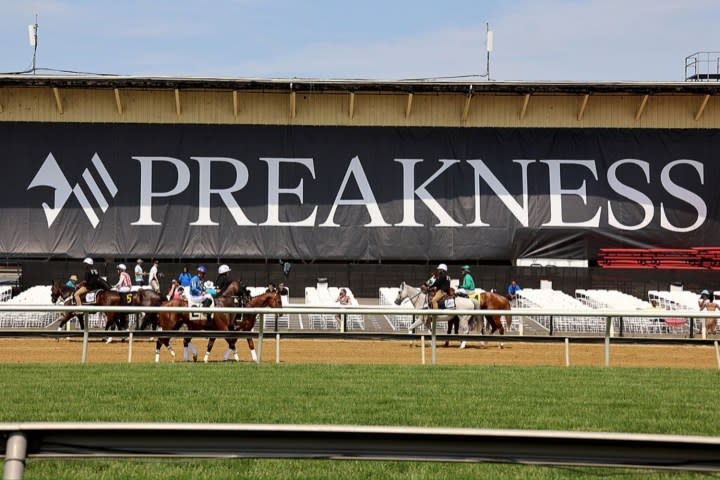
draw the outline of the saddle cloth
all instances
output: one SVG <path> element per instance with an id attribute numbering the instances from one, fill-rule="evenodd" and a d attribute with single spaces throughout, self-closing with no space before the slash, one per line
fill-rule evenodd
<path id="1" fill-rule="evenodd" d="M 188 305 L 191 307 L 202 307 L 204 298 L 200 297 L 188 297 Z M 190 313 L 190 318 L 193 320 L 200 320 L 204 318 L 205 313 L 195 312 Z M 215 302 L 213 298 L 209 307 L 214 307 Z"/>
<path id="2" fill-rule="evenodd" d="M 85 294 L 84 302 L 82 303 L 87 304 L 94 305 L 96 302 L 97 294 L 103 290 L 93 290 L 95 291 L 90 291 Z"/>

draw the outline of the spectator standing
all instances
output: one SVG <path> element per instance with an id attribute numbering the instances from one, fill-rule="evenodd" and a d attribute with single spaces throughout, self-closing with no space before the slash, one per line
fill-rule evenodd
<path id="1" fill-rule="evenodd" d="M 514 280 L 512 280 L 510 285 L 509 285 L 507 290 L 509 299 L 512 301 L 516 300 L 518 291 L 522 290 L 521 286 Z"/>
<path id="2" fill-rule="evenodd" d="M 184 266 L 182 272 L 179 274 L 178 279 L 180 285 L 184 287 L 189 287 L 191 282 L 192 276 L 188 271 L 188 270 L 187 266 Z"/>
<path id="3" fill-rule="evenodd" d="M 146 283 L 144 278 L 147 274 L 143 269 L 142 265 L 144 261 L 141 259 L 137 259 L 135 268 L 134 269 L 134 275 L 135 285 L 142 286 Z"/>
<path id="4" fill-rule="evenodd" d="M 159 260 L 155 259 L 153 262 L 153 266 L 150 269 L 148 275 L 148 283 L 152 290 L 156 292 L 156 293 L 160 293 L 159 275 L 158 270 Z"/>
<path id="5" fill-rule="evenodd" d="M 348 294 L 346 288 L 341 288 L 337 297 L 336 302 L 342 307 L 346 306 L 351 304 L 351 298 Z M 340 315 L 336 314 L 336 320 L 339 325 L 342 319 Z"/>
<path id="6" fill-rule="evenodd" d="M 698 301 L 698 305 L 700 310 L 712 311 L 716 311 L 718 309 L 718 305 L 714 301 L 714 295 L 705 288 L 701 293 L 700 299 Z M 706 330 L 708 334 L 715 334 L 717 321 L 715 318 L 706 318 L 705 321 Z"/>
<path id="7" fill-rule="evenodd" d="M 280 293 L 281 296 L 289 296 L 289 291 L 284 282 L 280 282 L 278 285 L 278 289 Z"/>

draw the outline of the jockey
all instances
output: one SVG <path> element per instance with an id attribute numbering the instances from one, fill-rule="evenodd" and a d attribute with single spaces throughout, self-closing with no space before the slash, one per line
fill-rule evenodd
<path id="1" fill-rule="evenodd" d="M 450 279 L 447 274 L 447 265 L 443 263 L 438 265 L 435 274 L 436 281 L 435 279 L 434 286 L 438 288 L 431 301 L 431 308 L 438 309 L 438 304 L 450 291 Z"/>
<path id="2" fill-rule="evenodd" d="M 105 281 L 100 276 L 98 271 L 94 266 L 93 259 L 88 257 L 83 260 L 83 264 L 85 269 L 85 275 L 83 281 L 78 284 L 74 297 L 77 305 L 82 305 L 81 299 L 84 294 L 91 290 L 105 289 L 109 287 Z"/>
<path id="3" fill-rule="evenodd" d="M 218 272 L 218 276 L 215 282 L 215 287 L 217 291 L 220 296 L 224 292 L 231 283 L 230 274 L 231 270 L 229 266 L 225 264 L 219 266 Z"/>
<path id="4" fill-rule="evenodd" d="M 207 270 L 204 265 L 200 265 L 197 270 L 197 274 L 192 277 L 189 290 L 190 290 L 190 297 L 193 303 L 201 303 L 205 307 L 209 307 L 212 303 L 212 297 L 205 292 L 204 279 Z M 210 323 L 212 319 L 212 315 L 208 313 L 207 316 L 208 323 Z"/>
<path id="5" fill-rule="evenodd" d="M 470 269 L 469 265 L 464 265 L 462 268 L 462 283 L 457 290 L 457 294 L 465 294 L 466 296 L 475 291 L 475 285 L 473 277 L 470 273 Z"/>
<path id="6" fill-rule="evenodd" d="M 117 291 L 123 293 L 131 291 L 132 283 L 130 275 L 126 272 L 127 268 L 125 264 L 120 264 L 117 266 L 117 270 L 119 277 L 118 282 L 114 285 L 112 289 Z"/>

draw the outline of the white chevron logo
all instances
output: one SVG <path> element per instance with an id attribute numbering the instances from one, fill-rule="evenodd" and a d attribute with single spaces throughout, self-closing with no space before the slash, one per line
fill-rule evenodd
<path id="1" fill-rule="evenodd" d="M 104 214 L 107 210 L 109 205 L 107 200 L 91 171 L 87 168 L 83 171 L 82 180 L 76 183 L 74 187 L 69 182 L 51 152 L 49 154 L 26 190 L 37 187 L 49 187 L 54 190 L 53 206 L 43 201 L 42 205 L 50 228 L 71 195 L 75 196 L 92 226 L 96 228 L 100 220 L 89 200 L 83 187 L 88 188 L 96 204 Z M 95 153 L 91 160 L 95 170 L 95 174 L 99 176 L 111 198 L 115 197 L 118 191 L 115 184 L 97 153 Z"/>

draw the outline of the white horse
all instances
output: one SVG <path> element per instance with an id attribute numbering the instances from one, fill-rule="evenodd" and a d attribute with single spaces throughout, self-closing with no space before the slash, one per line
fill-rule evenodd
<path id="1" fill-rule="evenodd" d="M 400 305 L 405 299 L 409 299 L 415 309 L 423 309 L 428 308 L 429 298 L 429 294 L 421 289 L 409 285 L 404 282 L 400 285 L 398 295 L 395 301 L 395 305 Z M 463 334 L 469 333 L 478 323 L 473 315 L 457 315 L 451 310 L 446 310 L 449 314 L 435 316 L 436 321 L 450 321 L 455 317 L 459 317 L 460 323 L 459 333 Z M 457 309 L 466 310 L 476 310 L 480 308 L 479 304 L 469 298 L 461 297 L 455 297 L 455 304 Z M 410 332 L 416 328 L 424 324 L 427 329 L 431 329 L 432 315 L 422 315 L 408 328 Z M 466 348 L 465 340 L 460 344 L 460 348 Z"/>

